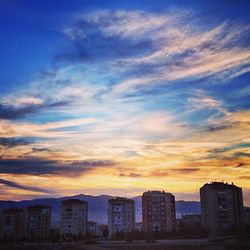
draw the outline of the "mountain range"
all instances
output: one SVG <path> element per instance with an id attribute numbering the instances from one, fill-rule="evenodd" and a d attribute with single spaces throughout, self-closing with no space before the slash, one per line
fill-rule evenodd
<path id="1" fill-rule="evenodd" d="M 91 220 L 106 224 L 107 220 L 108 200 L 116 197 L 107 195 L 94 196 L 88 195 L 80 194 L 75 196 L 56 198 L 48 198 L 28 200 L 16 201 L 6 201 L 0 200 L 0 210 L 13 207 L 18 208 L 26 208 L 27 206 L 40 204 L 50 206 L 52 209 L 52 227 L 58 227 L 59 223 L 60 213 L 60 205 L 63 200 L 70 199 L 77 199 L 84 200 L 88 202 L 88 219 Z M 181 214 L 200 214 L 200 202 L 196 201 L 185 201 L 181 200 L 176 202 L 176 212 L 177 218 L 181 217 Z M 132 198 L 135 202 L 136 212 L 136 221 L 139 222 L 142 220 L 141 196 L 137 196 Z"/>

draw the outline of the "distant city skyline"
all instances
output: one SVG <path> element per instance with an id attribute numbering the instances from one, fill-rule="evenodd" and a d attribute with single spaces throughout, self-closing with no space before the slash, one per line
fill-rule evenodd
<path id="1" fill-rule="evenodd" d="M 216 181 L 233 182 L 243 189 L 244 205 L 250 206 L 250 67 L 250 2 L 242 0 L 236 1 L 200 1 L 196 0 L 170 1 L 103 1 L 99 0 L 87 1 L 50 1 L 0 1 L 0 29 L 1 33 L 0 66 L 0 200 L 16 200 L 68 196 L 81 193 L 93 195 L 107 195 L 133 197 L 149 190 L 164 190 L 173 194 L 177 200 L 199 200 L 199 188 L 205 183 Z"/>
<path id="2" fill-rule="evenodd" d="M 181 219 L 176 210 L 178 206 L 176 202 L 173 194 L 163 191 L 156 190 L 144 192 L 140 198 L 129 199 L 125 197 L 114 197 L 108 196 L 100 198 L 95 207 L 90 197 L 81 195 L 73 197 L 67 197 L 61 198 L 55 203 L 54 199 L 40 199 L 32 201 L 26 201 L 26 208 L 24 208 L 24 204 L 20 206 L 12 202 L 0 202 L 4 209 L 0 209 L 0 239 L 7 240 L 22 240 L 26 239 L 31 240 L 42 240 L 51 239 L 56 230 L 58 237 L 65 240 L 90 237 L 100 235 L 100 230 L 104 232 L 105 227 L 105 235 L 112 239 L 120 240 L 126 235 L 140 233 L 143 237 L 152 235 L 153 232 L 164 238 L 171 233 L 173 238 L 179 235 L 189 237 L 186 233 L 193 234 L 200 237 L 211 236 L 218 236 L 236 234 L 240 234 L 244 235 L 249 229 L 249 208 L 243 206 L 242 189 L 233 184 L 221 182 L 211 182 L 203 185 L 200 189 L 200 211 L 192 209 L 181 213 Z M 98 213 L 103 213 L 105 210 L 105 220 L 104 224 L 100 223 Z M 93 221 L 93 212 L 95 215 Z"/>

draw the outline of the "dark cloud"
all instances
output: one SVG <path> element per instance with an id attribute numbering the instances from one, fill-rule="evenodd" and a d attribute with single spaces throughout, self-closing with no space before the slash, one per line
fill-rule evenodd
<path id="1" fill-rule="evenodd" d="M 221 153 L 225 152 L 229 150 L 228 148 L 214 148 L 216 149 L 211 149 L 207 151 L 208 153 L 215 154 Z"/>
<path id="2" fill-rule="evenodd" d="M 47 160 L 39 158 L 24 158 L 22 159 L 0 159 L 0 173 L 14 174 L 19 175 L 51 175 L 72 176 L 70 177 L 78 176 L 85 173 L 90 171 L 98 167 L 103 167 L 112 165 L 116 164 L 113 161 L 105 160 L 85 161 L 73 162 L 60 162 L 53 160 Z"/>
<path id="3" fill-rule="evenodd" d="M 37 110 L 40 110 L 41 106 L 42 105 L 31 105 L 23 107 L 15 107 L 11 105 L 8 105 L 0 103 L 0 118 L 5 119 L 16 119 L 24 116 L 29 114 L 37 112 Z"/>
<path id="4" fill-rule="evenodd" d="M 222 130 L 230 128 L 234 126 L 233 124 L 229 124 L 225 125 L 208 125 L 202 128 L 203 131 L 206 132 L 213 132 Z"/>
<path id="5" fill-rule="evenodd" d="M 236 157 L 250 157 L 250 153 L 242 152 L 237 152 L 233 155 Z"/>
<path id="6" fill-rule="evenodd" d="M 237 168 L 245 166 L 246 165 L 242 162 L 238 163 L 235 167 Z"/>
<path id="7" fill-rule="evenodd" d="M 18 146 L 26 145 L 30 144 L 34 142 L 35 138 L 29 137 L 14 137 L 8 138 L 4 137 L 0 137 L 0 146 L 1 146 L 5 147 L 10 148 Z"/>
<path id="8" fill-rule="evenodd" d="M 116 162 L 115 162 L 111 160 L 85 160 L 81 161 L 74 161 L 72 164 L 72 165 L 77 166 L 93 167 L 104 166 L 109 166 L 116 165 Z"/>
<path id="9" fill-rule="evenodd" d="M 39 175 L 56 174 L 57 174 L 61 171 L 63 171 L 65 167 L 59 166 L 57 166 L 57 162 L 52 160 L 45 160 L 38 158 L 24 158 L 22 159 L 1 159 L 0 162 L 0 173 L 17 174 Z M 66 171 L 67 173 L 67 168 Z"/>
<path id="10" fill-rule="evenodd" d="M 231 150 L 243 148 L 250 148 L 250 143 L 241 143 L 237 144 L 234 144 L 227 147 L 221 148 L 217 148 L 209 150 L 208 152 L 214 154 L 219 153 L 223 153 Z M 233 155 L 237 157 L 246 156 L 246 157 L 250 156 L 250 154 L 242 152 L 237 152 Z"/>
<path id="11" fill-rule="evenodd" d="M 51 193 L 51 192 L 47 190 L 42 188 L 29 186 L 20 184 L 16 182 L 10 181 L 4 179 L 0 179 L 0 184 L 13 188 L 25 190 L 34 192 Z"/>
<path id="12" fill-rule="evenodd" d="M 121 177 L 128 177 L 135 178 L 142 177 L 142 174 L 136 173 L 130 173 L 128 174 L 122 173 L 118 175 Z"/>
<path id="13" fill-rule="evenodd" d="M 32 152 L 51 152 L 51 150 L 47 148 L 32 148 Z"/>
<path id="14" fill-rule="evenodd" d="M 64 106 L 69 104 L 69 102 L 61 101 L 59 102 L 50 103 L 44 104 L 33 104 L 17 107 L 12 105 L 8 105 L 4 103 L 0 103 L 0 119 L 6 119 L 13 120 L 25 117 L 26 116 L 35 113 L 37 113 L 45 109 L 50 108 Z"/>

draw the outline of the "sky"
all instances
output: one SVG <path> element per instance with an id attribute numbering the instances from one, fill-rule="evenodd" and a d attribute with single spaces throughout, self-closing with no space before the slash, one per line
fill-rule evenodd
<path id="1" fill-rule="evenodd" d="M 81 193 L 95 195 L 105 194 L 132 197 L 148 190 L 163 190 L 174 193 L 176 199 L 199 200 L 199 188 L 207 182 L 216 181 L 232 182 L 243 188 L 245 205 L 250 206 L 250 19 L 250 2 L 241 0 L 178 1 L 174 0 L 164 1 L 128 1 L 78 0 L 66 1 L 0 0 L 0 199 L 17 200 L 72 195 Z"/>

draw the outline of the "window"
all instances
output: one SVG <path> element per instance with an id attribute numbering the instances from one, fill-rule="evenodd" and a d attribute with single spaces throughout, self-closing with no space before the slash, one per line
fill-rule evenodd
<path id="1" fill-rule="evenodd" d="M 11 222 L 11 216 L 5 216 L 4 223 L 5 226 L 10 226 Z"/>

